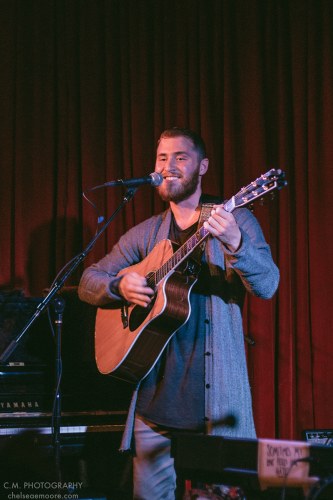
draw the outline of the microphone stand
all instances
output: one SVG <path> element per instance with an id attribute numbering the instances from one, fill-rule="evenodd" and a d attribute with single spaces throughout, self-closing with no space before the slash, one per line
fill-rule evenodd
<path id="1" fill-rule="evenodd" d="M 55 392 L 53 414 L 53 446 L 56 470 L 58 476 L 57 479 L 60 483 L 62 479 L 61 468 L 61 443 L 60 439 L 61 421 L 61 390 L 60 383 L 61 385 L 62 367 L 61 348 L 63 316 L 65 305 L 65 300 L 59 296 L 53 300 L 53 305 L 56 316 L 55 320 L 56 330 L 56 348 L 55 371 L 56 375 L 55 379 Z"/>
<path id="2" fill-rule="evenodd" d="M 94 246 L 99 237 L 106 229 L 116 216 L 128 202 L 132 199 L 138 188 L 136 187 L 130 187 L 126 192 L 121 203 L 108 219 L 88 244 L 84 250 L 74 258 L 70 266 L 64 272 L 55 282 L 41 303 L 37 307 L 35 312 L 26 324 L 21 332 L 11 342 L 0 357 L 0 364 L 6 363 L 6 361 L 15 350 L 26 333 L 39 316 L 46 308 L 57 293 L 63 286 L 66 280 L 70 277 Z M 53 428 L 53 442 L 55 449 L 56 466 L 59 467 L 59 460 L 60 444 L 59 437 L 61 406 L 61 392 L 56 393 L 54 420 L 55 424 Z M 55 310 L 58 315 L 58 332 L 57 341 L 58 347 L 56 355 L 57 357 L 56 363 L 57 369 L 61 368 L 61 356 L 60 347 L 61 337 L 60 332 L 62 320 L 62 307 L 56 303 Z"/>

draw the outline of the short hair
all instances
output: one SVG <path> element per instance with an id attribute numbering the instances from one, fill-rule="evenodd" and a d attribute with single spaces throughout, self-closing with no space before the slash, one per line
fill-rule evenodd
<path id="1" fill-rule="evenodd" d="M 198 153 L 200 158 L 200 162 L 203 158 L 206 158 L 206 147 L 204 142 L 201 136 L 197 133 L 187 128 L 173 127 L 174 128 L 169 128 L 163 131 L 160 136 L 157 143 L 158 145 L 163 138 L 181 137 L 185 137 L 191 141 L 195 149 Z"/>

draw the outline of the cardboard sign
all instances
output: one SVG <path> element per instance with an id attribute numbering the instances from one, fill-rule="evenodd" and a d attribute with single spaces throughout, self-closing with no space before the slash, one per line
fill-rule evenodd
<path id="1" fill-rule="evenodd" d="M 309 469 L 310 465 L 307 459 L 310 455 L 310 447 L 309 443 L 298 441 L 290 441 L 266 439 L 259 439 L 258 446 L 258 477 L 261 488 L 265 489 L 268 487 L 306 487 L 310 486 L 320 478 L 309 476 Z"/>

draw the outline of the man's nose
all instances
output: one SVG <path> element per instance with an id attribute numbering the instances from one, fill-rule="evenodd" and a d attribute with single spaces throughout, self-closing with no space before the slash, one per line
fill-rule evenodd
<path id="1" fill-rule="evenodd" d="M 164 164 L 164 170 L 170 170 L 174 168 L 176 164 L 176 161 L 174 157 L 170 156 L 171 157 L 166 158 L 166 160 Z"/>

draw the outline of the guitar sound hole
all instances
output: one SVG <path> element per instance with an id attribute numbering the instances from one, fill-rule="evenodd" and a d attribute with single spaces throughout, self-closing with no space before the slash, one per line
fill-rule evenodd
<path id="1" fill-rule="evenodd" d="M 154 298 L 147 308 L 145 308 L 140 306 L 136 306 L 133 308 L 129 318 L 129 327 L 130 331 L 133 331 L 140 327 L 144 321 L 145 321 L 153 306 L 154 304 L 155 300 Z"/>

